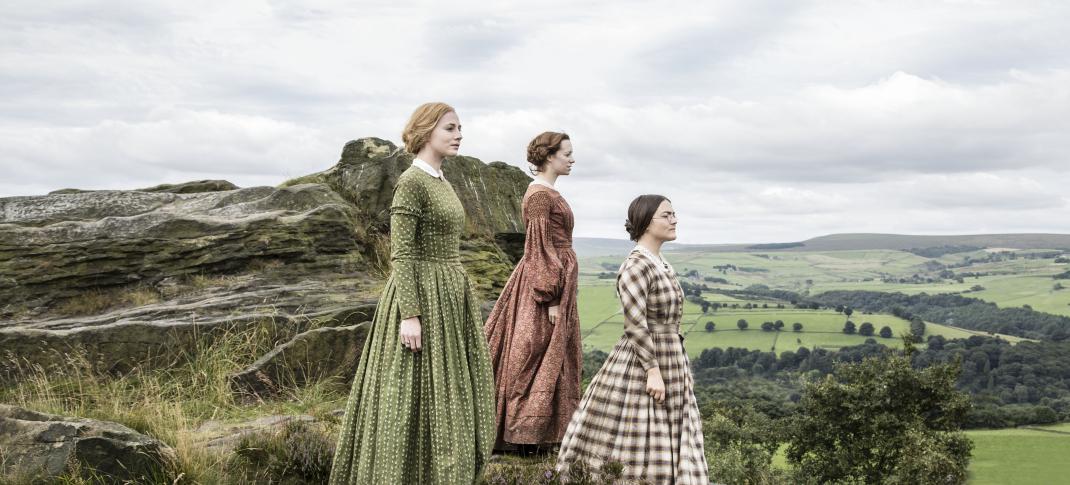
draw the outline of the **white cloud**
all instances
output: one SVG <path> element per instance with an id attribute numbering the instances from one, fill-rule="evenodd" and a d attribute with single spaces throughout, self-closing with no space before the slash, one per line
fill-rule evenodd
<path id="1" fill-rule="evenodd" d="M 456 105 L 465 126 L 464 152 L 488 160 L 501 160 L 523 167 L 524 149 L 533 135 L 548 129 L 571 133 L 578 162 L 573 176 L 560 182 L 577 213 L 577 235 L 619 237 L 626 204 L 638 193 L 665 193 L 678 205 L 683 242 L 783 241 L 842 231 L 955 232 L 1034 230 L 1063 232 L 1070 175 L 1070 54 L 1065 23 L 1070 4 L 998 1 L 818 2 L 773 1 L 571 2 L 431 2 L 242 0 L 234 2 L 7 2 L 0 9 L 0 64 L 16 67 L 0 71 L 0 195 L 40 193 L 60 187 L 127 188 L 200 178 L 225 178 L 241 185 L 267 184 L 330 167 L 347 140 L 370 135 L 394 140 L 413 107 L 432 98 Z"/>

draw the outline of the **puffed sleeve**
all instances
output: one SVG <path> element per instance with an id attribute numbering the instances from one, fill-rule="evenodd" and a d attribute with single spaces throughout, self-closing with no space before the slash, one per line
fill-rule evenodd
<path id="1" fill-rule="evenodd" d="M 535 272 L 534 284 L 532 290 L 533 297 L 537 302 L 554 306 L 560 302 L 562 287 L 563 266 L 558 257 L 550 236 L 549 219 L 553 203 L 551 195 L 545 191 L 539 191 L 529 196 L 524 205 L 524 214 L 526 221 L 525 249 L 524 256 L 527 266 Z"/>
<path id="2" fill-rule="evenodd" d="M 424 207 L 421 188 L 416 180 L 402 177 L 395 189 L 391 207 L 390 227 L 391 231 L 391 258 L 393 277 L 396 283 L 401 320 L 422 314 L 416 288 L 416 275 L 415 246 L 420 230 L 420 221 Z"/>
<path id="3" fill-rule="evenodd" d="M 647 308 L 647 297 L 654 269 L 650 264 L 639 258 L 629 257 L 622 267 L 617 279 L 617 289 L 625 318 L 625 333 L 629 340 L 635 353 L 644 369 L 648 370 L 658 366 L 655 356 L 653 339 L 650 334 L 646 316 Z"/>

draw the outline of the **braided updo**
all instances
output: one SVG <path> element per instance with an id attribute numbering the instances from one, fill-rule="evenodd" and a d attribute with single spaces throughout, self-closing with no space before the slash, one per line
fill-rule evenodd
<path id="1" fill-rule="evenodd" d="M 545 132 L 532 139 L 527 148 L 527 162 L 534 167 L 532 174 L 542 171 L 542 167 L 547 163 L 547 159 L 555 154 L 561 147 L 562 141 L 571 139 L 566 133 L 554 132 Z"/>
<path id="2" fill-rule="evenodd" d="M 669 200 L 666 196 L 651 194 L 646 194 L 639 196 L 632 201 L 628 209 L 628 218 L 625 224 L 625 228 L 629 234 L 630 240 L 637 241 L 645 233 L 651 222 L 658 208 L 663 201 Z"/>

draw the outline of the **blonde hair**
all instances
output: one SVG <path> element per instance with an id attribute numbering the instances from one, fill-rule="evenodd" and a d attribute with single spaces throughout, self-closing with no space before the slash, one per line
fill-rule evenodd
<path id="1" fill-rule="evenodd" d="M 413 112 L 402 133 L 402 139 L 408 152 L 415 155 L 426 145 L 431 133 L 439 121 L 445 114 L 456 111 L 450 105 L 440 102 L 429 102 L 421 105 Z"/>

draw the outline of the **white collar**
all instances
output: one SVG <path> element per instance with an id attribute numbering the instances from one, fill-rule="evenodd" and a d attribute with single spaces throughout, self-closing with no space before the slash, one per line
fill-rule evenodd
<path id="1" fill-rule="evenodd" d="M 655 254 L 647 248 L 639 244 L 632 250 L 637 250 L 645 255 L 649 258 L 653 260 L 657 265 L 662 267 L 671 273 L 672 269 L 671 265 L 667 262 L 661 254 Z"/>
<path id="2" fill-rule="evenodd" d="M 544 180 L 536 178 L 534 178 L 534 180 L 528 185 L 534 185 L 536 184 L 545 186 L 552 189 L 557 190 L 555 186 Z"/>
<path id="3" fill-rule="evenodd" d="M 414 158 L 412 165 L 424 171 L 433 177 L 445 180 L 444 174 L 438 171 L 428 163 L 418 158 Z"/>

